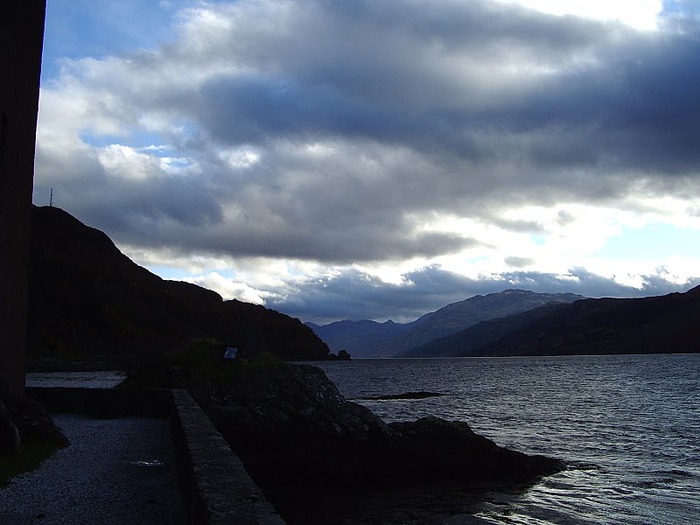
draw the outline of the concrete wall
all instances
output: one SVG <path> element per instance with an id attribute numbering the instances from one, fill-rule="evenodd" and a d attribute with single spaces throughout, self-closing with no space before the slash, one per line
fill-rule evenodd
<path id="1" fill-rule="evenodd" d="M 23 395 L 24 381 L 24 355 L 26 340 L 27 278 L 34 159 L 40 73 L 45 13 L 45 0 L 25 0 L 19 1 L 1 0 L 0 5 L 0 373 L 5 379 L 11 392 L 16 395 Z"/>
<path id="2" fill-rule="evenodd" d="M 273 506 L 266 501 L 261 491 L 255 484 L 246 471 L 240 459 L 233 453 L 224 439 L 191 396 L 184 390 L 174 390 L 173 394 L 175 409 L 173 432 L 176 449 L 182 467 L 181 478 L 184 486 L 183 495 L 183 505 L 187 510 L 186 523 L 191 524 L 224 525 L 241 524 L 270 525 L 284 525 L 284 521 L 276 512 Z"/>

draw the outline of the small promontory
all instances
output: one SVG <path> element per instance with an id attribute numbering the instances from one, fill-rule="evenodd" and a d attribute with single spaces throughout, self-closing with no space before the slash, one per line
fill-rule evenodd
<path id="1" fill-rule="evenodd" d="M 540 477 L 555 473 L 565 468 L 563 461 L 537 455 L 529 455 L 501 447 L 492 441 L 473 432 L 467 423 L 428 417 L 412 422 L 386 423 L 364 406 L 347 401 L 320 368 L 307 365 L 268 364 L 264 367 L 251 363 L 236 367 L 227 381 L 209 384 L 198 392 L 197 398 L 215 424 L 242 460 L 253 478 L 290 523 L 324 522 L 324 508 L 339 524 L 343 515 L 350 513 L 349 522 L 362 522 L 353 507 L 362 506 L 381 495 L 392 494 L 401 502 L 392 501 L 389 507 L 407 509 L 415 505 L 429 507 L 435 502 L 425 501 L 426 495 L 437 494 L 441 497 L 452 492 L 474 495 L 484 490 L 500 489 L 519 490 L 536 482 Z M 363 494 L 351 505 L 352 495 Z"/>

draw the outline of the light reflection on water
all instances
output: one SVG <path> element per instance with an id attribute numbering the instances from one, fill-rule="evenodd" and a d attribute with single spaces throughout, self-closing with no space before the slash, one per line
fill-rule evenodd
<path id="1" fill-rule="evenodd" d="M 572 465 L 567 471 L 546 478 L 522 495 L 492 494 L 479 516 L 488 523 L 541 525 L 546 524 L 700 524 L 700 354 L 683 355 L 534 357 L 498 359 L 360 360 L 319 364 L 348 399 L 417 391 L 440 392 L 445 396 L 414 400 L 359 401 L 387 421 L 410 420 L 429 415 L 468 422 L 475 431 L 503 445 L 526 452 L 560 457 Z"/>

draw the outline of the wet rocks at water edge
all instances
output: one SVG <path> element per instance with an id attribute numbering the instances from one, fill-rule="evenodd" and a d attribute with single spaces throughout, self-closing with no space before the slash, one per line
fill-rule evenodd
<path id="1" fill-rule="evenodd" d="M 15 455 L 20 453 L 20 437 L 18 429 L 11 419 L 7 410 L 3 402 L 0 401 L 0 455 Z"/>
<path id="2" fill-rule="evenodd" d="M 42 405 L 32 400 L 13 395 L 7 388 L 4 378 L 0 375 L 0 486 L 4 486 L 11 477 L 34 468 L 57 450 L 68 445 L 68 441 L 61 431 L 55 424 L 49 414 Z"/>
<path id="3" fill-rule="evenodd" d="M 499 446 L 492 441 L 473 432 L 467 423 L 458 421 L 449 421 L 436 417 L 425 417 L 413 422 L 395 422 L 388 425 L 396 434 L 395 446 L 403 458 L 410 458 L 413 470 L 419 474 L 420 478 L 440 482 L 450 482 L 477 487 L 484 486 L 505 487 L 531 484 L 542 476 L 556 473 L 565 467 L 563 462 L 555 459 L 537 455 L 529 455 Z"/>
<path id="4" fill-rule="evenodd" d="M 450 422 L 433 416 L 413 422 L 388 424 L 361 405 L 347 401 L 320 369 L 311 366 L 278 364 L 264 367 L 242 367 L 233 380 L 224 385 L 212 386 L 199 393 L 200 402 L 264 491 L 309 490 L 316 498 L 325 491 L 410 489 L 448 486 L 471 490 L 529 486 L 542 476 L 555 473 L 565 468 L 564 462 L 552 458 L 528 455 L 498 446 L 492 441 L 476 434 L 463 422 Z"/>
<path id="5" fill-rule="evenodd" d="M 29 446 L 39 445 L 47 450 L 67 446 L 68 442 L 59 429 L 54 423 L 46 410 L 38 403 L 32 400 L 15 396 L 8 391 L 4 378 L 0 375 L 0 456 L 8 456 L 19 455 Z"/>

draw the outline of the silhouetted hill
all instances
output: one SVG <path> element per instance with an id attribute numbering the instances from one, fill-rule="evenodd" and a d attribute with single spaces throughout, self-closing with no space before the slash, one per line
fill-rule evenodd
<path id="1" fill-rule="evenodd" d="M 287 359 L 314 359 L 328 357 L 328 346 L 298 320 L 260 306 L 236 301 L 225 301 L 216 293 L 188 283 L 164 280 L 134 263 L 120 251 L 103 232 L 86 226 L 63 210 L 52 207 L 34 207 L 33 212 L 33 226 L 30 268 L 29 343 L 29 357 L 86 357 L 103 356 L 129 361 L 157 356 L 194 338 L 213 338 L 229 345 L 237 345 L 251 353 L 269 352 Z"/>
<path id="2" fill-rule="evenodd" d="M 568 305 L 552 305 L 518 315 L 483 323 L 444 339 L 434 341 L 411 352 L 412 356 L 492 356 L 648 353 L 677 353 L 698 352 L 697 329 L 700 324 L 700 286 L 685 293 L 674 293 L 663 296 L 634 299 L 584 299 Z"/>
<path id="3" fill-rule="evenodd" d="M 502 292 L 475 296 L 465 300 L 450 304 L 434 312 L 429 313 L 408 324 L 400 324 L 389 322 L 380 324 L 373 321 L 343 321 L 320 327 L 313 327 L 315 332 L 335 351 L 345 347 L 354 357 L 373 357 L 401 355 L 432 340 L 447 336 L 468 328 L 486 320 L 502 317 L 534 309 L 549 303 L 570 303 L 583 297 L 569 293 L 557 294 L 536 293 L 524 290 L 509 289 Z"/>

